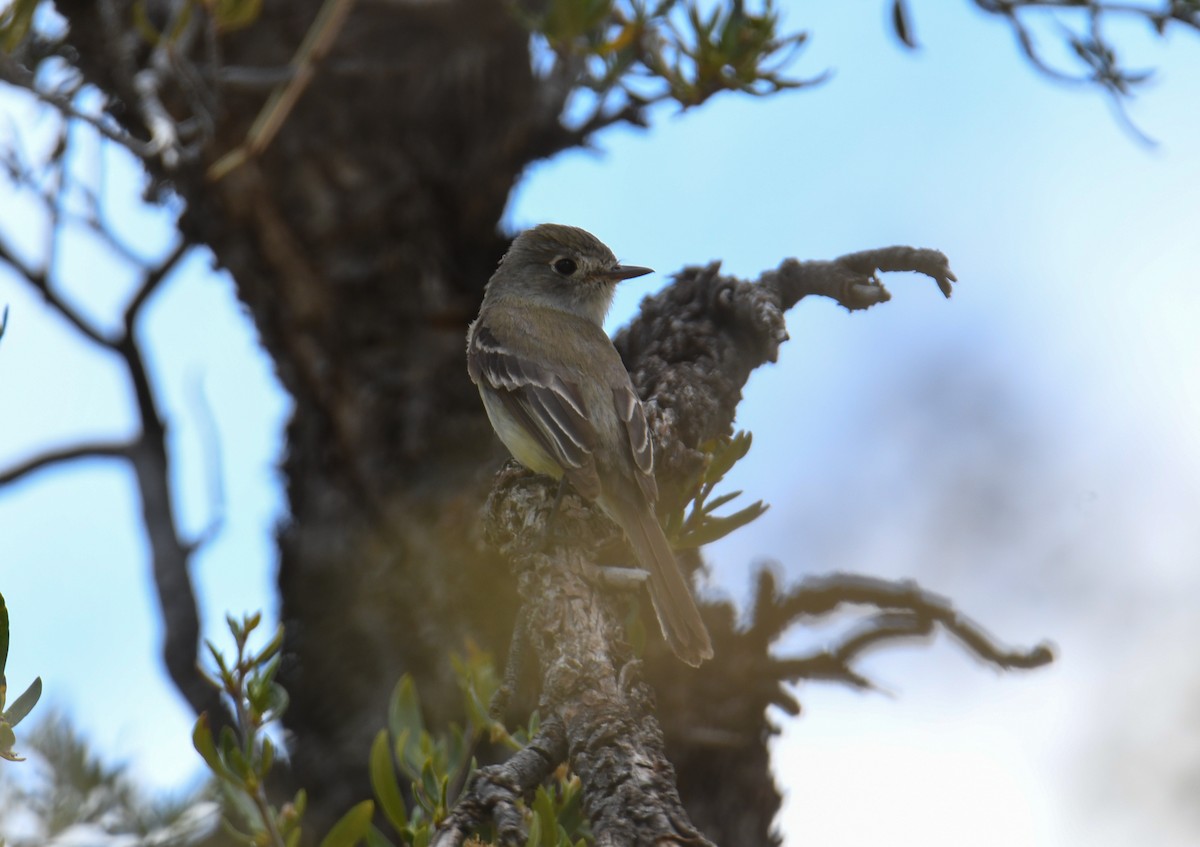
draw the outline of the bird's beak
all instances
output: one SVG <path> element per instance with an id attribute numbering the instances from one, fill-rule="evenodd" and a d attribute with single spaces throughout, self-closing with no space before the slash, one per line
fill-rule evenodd
<path id="1" fill-rule="evenodd" d="M 621 281 L 641 276 L 652 273 L 653 269 L 645 267 L 629 265 L 617 265 L 606 271 L 602 272 L 602 276 L 614 282 Z"/>

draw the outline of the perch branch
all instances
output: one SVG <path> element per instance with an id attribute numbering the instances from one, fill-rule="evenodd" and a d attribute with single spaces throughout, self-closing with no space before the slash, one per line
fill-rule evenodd
<path id="1" fill-rule="evenodd" d="M 623 599 L 590 584 L 588 574 L 595 571 L 590 546 L 580 539 L 603 537 L 609 533 L 596 525 L 594 512 L 573 495 L 565 498 L 554 519 L 559 546 L 549 553 L 528 550 L 527 538 L 551 513 L 556 491 L 547 481 L 511 467 L 502 473 L 489 501 L 488 538 L 513 560 L 523 601 L 524 635 L 540 660 L 542 683 L 539 710 L 553 724 L 553 744 L 538 748 L 536 760 L 523 759 L 520 772 L 535 785 L 565 759 L 582 782 L 583 804 L 598 845 L 708 845 L 685 813 L 675 785 L 675 773 L 666 755 L 662 731 L 653 714 L 653 696 L 623 636 Z M 440 845 L 460 845 L 470 824 L 488 817 L 507 833 L 501 844 L 524 844 L 520 820 L 511 815 L 511 802 L 498 803 L 488 797 L 510 798 L 525 784 L 514 773 L 500 769 L 501 780 L 486 779 L 472 783 L 436 841 Z"/>

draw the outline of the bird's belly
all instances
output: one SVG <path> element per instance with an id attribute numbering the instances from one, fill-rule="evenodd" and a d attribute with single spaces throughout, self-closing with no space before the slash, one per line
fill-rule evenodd
<path id="1" fill-rule="evenodd" d="M 510 414 L 499 399 L 481 391 L 481 396 L 488 416 L 496 433 L 514 458 L 524 466 L 535 472 L 548 475 L 556 479 L 561 478 L 564 470 Z"/>

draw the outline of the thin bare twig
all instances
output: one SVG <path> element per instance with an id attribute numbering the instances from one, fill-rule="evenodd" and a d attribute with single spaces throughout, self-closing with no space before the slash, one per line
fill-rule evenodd
<path id="1" fill-rule="evenodd" d="M 8 264 L 36 290 L 40 293 L 45 301 L 57 313 L 71 324 L 83 337 L 107 349 L 112 349 L 114 342 L 93 326 L 66 301 L 57 292 L 52 285 L 45 270 L 38 271 L 23 262 L 7 244 L 0 240 L 0 260 Z"/>
<path id="2" fill-rule="evenodd" d="M 50 451 L 30 458 L 0 473 L 0 486 L 5 486 L 16 482 L 33 473 L 59 465 L 75 461 L 94 458 L 113 458 L 128 459 L 137 442 L 127 441 L 110 441 L 86 443 Z"/>
<path id="3" fill-rule="evenodd" d="M 67 118 L 77 120 L 87 124 L 105 138 L 118 144 L 127 149 L 137 157 L 144 160 L 153 156 L 150 146 L 125 132 L 111 125 L 109 121 L 103 117 L 82 112 L 75 106 L 71 97 L 57 92 L 47 92 L 38 87 L 33 74 L 4 52 L 0 50 L 0 81 L 6 82 L 27 91 L 38 100 L 54 108 Z"/>
<path id="4" fill-rule="evenodd" d="M 191 242 L 181 237 L 173 249 L 155 266 L 146 271 L 141 285 L 126 307 L 123 317 L 126 335 L 130 335 L 144 305 L 158 289 L 167 277 L 172 272 L 189 249 L 193 246 Z"/>
<path id="5" fill-rule="evenodd" d="M 839 648 L 841 658 L 851 659 L 864 649 L 890 637 L 907 638 L 925 634 L 940 626 L 979 659 L 1002 669 L 1035 669 L 1053 661 L 1053 646 L 1044 642 L 1029 649 L 1005 649 L 976 622 L 959 612 L 948 599 L 923 589 L 912 580 L 896 582 L 860 575 L 839 573 L 807 579 L 781 596 L 775 596 L 773 577 L 766 571 L 761 574 L 754 614 L 754 628 L 760 631 L 760 637 L 773 638 L 801 619 L 824 617 L 852 604 L 868 606 L 889 611 Z"/>

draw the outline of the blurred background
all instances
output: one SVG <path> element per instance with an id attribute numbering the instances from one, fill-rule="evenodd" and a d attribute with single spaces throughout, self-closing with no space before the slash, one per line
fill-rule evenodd
<path id="1" fill-rule="evenodd" d="M 1192 650 L 1200 641 L 1200 297 L 1197 285 L 1200 178 L 1200 45 L 1181 34 L 1159 41 L 1144 24 L 1112 31 L 1128 66 L 1155 68 L 1154 81 L 1121 113 L 1098 91 L 1052 82 L 1027 65 L 1006 29 L 959 3 L 915 7 L 916 52 L 899 47 L 883 7 L 785 2 L 786 25 L 813 33 L 793 70 L 803 77 L 833 69 L 827 84 L 762 100 L 725 95 L 695 111 L 661 110 L 649 131 L 610 130 L 595 151 L 570 152 L 529 170 L 505 214 L 510 230 L 549 220 L 585 226 L 624 259 L 660 271 L 622 290 L 610 320 L 614 330 L 678 267 L 720 259 L 726 272 L 749 278 L 791 256 L 811 260 L 893 243 L 942 249 L 961 282 L 948 302 L 925 277 L 885 276 L 893 301 L 856 315 L 827 302 L 802 301 L 787 317 L 791 341 L 747 386 L 736 425 L 754 433 L 754 446 L 728 483 L 772 504 L 766 516 L 709 549 L 705 592 L 746 604 L 753 568 L 767 563 L 785 583 L 836 570 L 920 580 L 1010 646 L 1053 642 L 1059 659 L 1046 670 L 998 675 L 944 640 L 874 653 L 862 667 L 882 690 L 867 695 L 824 684 L 801 688 L 802 717 L 781 716 L 773 763 L 786 800 L 779 822 L 787 843 L 957 845 L 1200 844 L 1200 678 Z M 179 794 L 201 781 L 204 767 L 190 745 L 191 715 L 158 666 L 159 626 L 130 477 L 123 466 L 96 461 L 41 473 L 0 491 L 0 585 L 11 613 L 10 692 L 41 675 L 46 692 L 37 712 L 61 711 L 100 752 L 152 792 Z M 194 564 L 206 635 L 222 640 L 225 612 L 276 611 L 273 532 L 284 505 L 276 467 L 289 406 L 226 279 L 197 251 L 150 305 L 146 327 L 154 381 L 167 405 L 182 526 L 197 533 L 221 512 L 223 528 Z M 134 427 L 129 390 L 110 361 L 81 344 L 24 283 L 0 267 L 0 302 L 10 313 L 0 352 L 0 468 L 80 436 L 121 437 Z M 67 295 L 99 325 L 113 325 L 132 282 L 96 243 L 80 233 L 58 247 L 79 286 Z M 143 178 L 133 160 L 100 147 L 115 227 L 151 253 L 170 242 L 173 214 L 137 202 Z M 38 106 L 2 90 L 3 144 L 48 144 Z M 48 236 L 31 200 L 6 185 L 0 224 L 31 251 Z M 825 630 L 791 632 L 779 653 L 823 642 Z"/>

